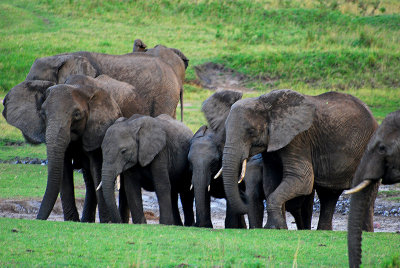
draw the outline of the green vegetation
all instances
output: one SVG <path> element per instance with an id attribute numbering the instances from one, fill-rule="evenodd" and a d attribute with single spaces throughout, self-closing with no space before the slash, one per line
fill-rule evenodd
<path id="1" fill-rule="evenodd" d="M 312 96 L 331 90 L 342 91 L 356 96 L 368 104 L 378 121 L 400 107 L 400 3 L 396 0 L 326 0 L 256 0 L 252 1 L 238 0 L 156 0 L 152 1 L 110 0 L 106 1 L 72 0 L 2 0 L 0 6 L 0 100 L 14 86 L 24 80 L 34 60 L 39 57 L 82 50 L 113 54 L 123 54 L 131 51 L 134 39 L 140 38 L 150 47 L 160 44 L 181 49 L 190 60 L 184 88 L 184 121 L 194 132 L 206 121 L 200 110 L 202 101 L 214 92 L 197 87 L 194 66 L 210 61 L 221 63 L 253 78 L 248 86 L 256 89 L 244 97 L 253 97 L 277 88 L 291 88 Z M 249 230 L 218 230 L 157 226 L 110 225 L 45 222 L 0 218 L 0 266 L 242 266 L 347 266 L 346 233 L 340 232 Z M 0 198 L 27 199 L 39 199 L 44 193 L 47 174 L 46 167 L 38 165 L 18 165 L 0 164 Z M 385 233 L 364 234 L 363 249 L 363 263 L 367 266 L 385 265 L 392 268 L 399 263 L 400 235 Z M 25 144 L 20 131 L 11 126 L 0 115 L 0 160 L 11 160 L 16 157 L 47 158 L 45 145 L 35 146 Z M 81 174 L 75 173 L 75 184 L 78 198 L 84 195 L 84 186 Z M 390 199 L 399 198 L 390 193 L 386 196 Z"/>
<path id="2" fill-rule="evenodd" d="M 38 266 L 78 266 L 93 267 L 114 266 L 121 267 L 136 266 L 143 267 L 166 266 L 170 267 L 183 266 L 206 267 L 215 266 L 240 267 L 244 266 L 257 267 L 290 267 L 294 265 L 301 267 L 347 267 L 347 261 L 346 232 L 310 231 L 250 230 L 220 230 L 150 225 L 123 225 L 85 224 L 65 222 L 47 222 L 27 220 L 0 219 L 0 242 L 2 246 L 0 253 L 0 266 L 30 266 L 34 264 Z M 363 262 L 366 267 L 378 266 L 384 263 L 394 263 L 395 259 L 387 257 L 388 253 L 397 254 L 400 249 L 400 235 L 385 233 L 365 233 L 363 243 Z"/>

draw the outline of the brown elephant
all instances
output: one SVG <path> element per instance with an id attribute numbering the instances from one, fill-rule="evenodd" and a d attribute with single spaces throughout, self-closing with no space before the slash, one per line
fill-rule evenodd
<path id="1" fill-rule="evenodd" d="M 239 196 L 238 183 L 241 163 L 250 157 L 259 153 L 263 153 L 263 159 L 267 159 L 265 153 L 276 152 L 282 163 L 283 172 L 282 180 L 279 185 L 268 197 L 268 213 L 267 228 L 288 229 L 281 209 L 283 204 L 287 201 L 298 196 L 311 194 L 313 187 L 320 193 L 321 212 L 318 229 L 332 229 L 332 218 L 337 200 L 342 191 L 350 188 L 353 176 L 367 143 L 377 127 L 377 123 L 368 107 L 358 99 L 350 95 L 334 92 L 330 92 L 316 96 L 307 96 L 291 90 L 277 90 L 255 98 L 251 98 L 238 101 L 232 107 L 225 124 L 226 132 L 226 139 L 223 155 L 222 166 L 224 185 L 228 203 L 237 213 L 244 214 L 248 209 Z M 373 230 L 372 215 L 368 215 L 368 230 Z"/>
<path id="2" fill-rule="evenodd" d="M 361 244 L 362 226 L 366 224 L 363 220 L 367 214 L 371 211 L 371 204 L 376 196 L 376 190 L 379 186 L 381 178 L 383 184 L 394 184 L 400 182 L 400 110 L 388 114 L 369 142 L 355 174 L 353 182 L 354 189 L 345 192 L 349 194 L 353 193 L 350 202 L 350 211 L 348 221 L 348 245 L 349 267 L 359 267 L 361 263 Z"/>
<path id="3" fill-rule="evenodd" d="M 147 101 L 146 106 L 150 107 L 155 116 L 164 113 L 176 117 L 176 108 L 180 98 L 182 98 L 183 83 L 188 61 L 182 52 L 177 49 L 168 48 L 160 45 L 154 48 L 148 53 L 130 53 L 123 55 L 111 55 L 84 51 L 64 54 L 36 59 L 24 81 L 12 88 L 3 103 L 5 108 L 3 114 L 8 123 L 20 129 L 28 142 L 35 144 L 46 142 L 44 133 L 40 131 L 42 122 L 38 119 L 38 111 L 44 100 L 42 92 L 50 85 L 65 83 L 69 76 L 79 74 L 94 77 L 104 74 L 116 80 L 128 83 L 136 88 L 137 94 Z"/>

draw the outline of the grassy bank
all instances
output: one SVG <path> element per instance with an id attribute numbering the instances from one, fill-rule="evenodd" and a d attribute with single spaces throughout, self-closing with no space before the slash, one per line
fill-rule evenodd
<path id="1" fill-rule="evenodd" d="M 149 225 L 126 225 L 86 224 L 62 222 L 48 222 L 28 220 L 0 219 L 0 243 L 2 247 L 0 254 L 0 266 L 29 266 L 33 264 L 40 266 L 74 266 L 97 267 L 112 266 L 125 267 L 129 266 L 150 267 L 156 266 L 181 267 L 205 267 L 216 266 L 239 267 L 245 266 L 258 267 L 289 267 L 293 265 L 300 267 L 347 267 L 347 257 L 346 232 L 308 231 L 250 230 L 219 230 Z M 382 265 L 390 262 L 400 249 L 400 236 L 396 234 L 382 233 L 364 234 L 363 252 L 363 264 L 369 267 Z"/>

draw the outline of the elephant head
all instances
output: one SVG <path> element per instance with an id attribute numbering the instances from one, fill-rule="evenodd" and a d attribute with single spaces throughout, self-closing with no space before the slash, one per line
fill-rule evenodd
<path id="1" fill-rule="evenodd" d="M 94 77 L 98 74 L 96 70 L 86 57 L 70 54 L 61 54 L 61 55 L 39 58 L 35 60 L 25 80 L 44 80 L 53 82 L 57 84 L 61 84 L 65 82 L 70 75 L 77 74 L 81 74 Z"/>
<path id="2" fill-rule="evenodd" d="M 238 186 L 238 179 L 241 163 L 245 164 L 248 158 L 262 152 L 271 152 L 276 151 L 284 147 L 291 142 L 294 137 L 310 128 L 313 122 L 316 108 L 305 96 L 290 90 L 277 90 L 255 98 L 251 98 L 238 101 L 233 105 L 225 123 L 226 133 L 226 140 L 223 155 L 223 161 L 222 166 L 224 187 L 228 203 L 236 213 L 241 214 L 247 213 L 247 208 L 240 198 Z M 243 170 L 245 170 L 245 165 L 243 165 Z"/>
<path id="3" fill-rule="evenodd" d="M 361 263 L 361 238 L 364 215 L 367 213 L 369 205 L 371 201 L 374 188 L 378 187 L 381 178 L 383 184 L 392 184 L 400 182 L 400 110 L 389 114 L 383 121 L 376 131 L 368 144 L 367 148 L 356 171 L 353 183 L 354 188 L 344 193 L 352 193 L 350 204 L 350 211 L 348 221 L 348 249 L 349 263 L 350 267 L 358 267 Z"/>
<path id="4" fill-rule="evenodd" d="M 114 186 L 116 177 L 125 170 L 137 165 L 144 167 L 150 164 L 157 155 L 165 148 L 167 141 L 166 133 L 157 119 L 147 116 L 135 116 L 128 119 L 123 119 L 119 120 L 107 130 L 101 147 L 103 154 L 102 179 L 103 191 L 104 198 L 111 215 L 112 221 L 120 223 L 121 219 L 115 201 Z"/>
<path id="5" fill-rule="evenodd" d="M 71 141 L 81 141 L 85 151 L 91 151 L 99 148 L 106 130 L 115 120 L 121 116 L 121 112 L 118 105 L 108 93 L 103 89 L 86 86 L 72 85 L 67 85 L 63 84 L 53 86 L 47 89 L 46 93 L 47 97 L 41 107 L 40 114 L 45 123 L 45 132 L 47 149 L 48 165 L 48 180 L 46 190 L 37 218 L 40 219 L 47 219 L 53 207 L 58 195 L 63 175 L 64 156 L 67 148 Z"/>
<path id="6" fill-rule="evenodd" d="M 45 98 L 47 88 L 52 87 L 55 83 L 49 81 L 39 80 L 27 80 L 22 82 L 11 89 L 5 97 L 3 101 L 4 108 L 3 115 L 7 122 L 21 130 L 22 133 L 27 142 L 34 144 L 45 143 L 45 123 L 40 114 L 40 110 Z"/>

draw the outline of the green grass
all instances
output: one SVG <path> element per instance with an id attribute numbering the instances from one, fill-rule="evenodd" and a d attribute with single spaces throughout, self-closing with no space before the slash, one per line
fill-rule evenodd
<path id="1" fill-rule="evenodd" d="M 256 90 L 251 93 L 245 93 L 243 97 L 254 97 L 277 88 L 291 88 L 308 95 L 316 95 L 333 89 L 355 95 L 368 105 L 379 122 L 389 113 L 400 108 L 400 2 L 395 0 L 362 0 L 358 1 L 334 0 L 321 1 L 309 0 L 256 0 L 252 1 L 210 0 L 101 1 L 51 0 L 2 0 L 0 4 L 0 99 L 14 86 L 24 80 L 34 60 L 39 57 L 83 50 L 122 55 L 131 51 L 134 39 L 140 38 L 150 47 L 160 44 L 181 49 L 190 60 L 184 87 L 184 121 L 194 132 L 207 121 L 200 111 L 202 102 L 214 92 L 196 87 L 196 77 L 193 66 L 209 61 L 218 62 L 245 74 L 254 80 L 248 85 Z M 0 218 L 0 266 L 184 266 L 224 266 L 231 267 L 252 266 L 285 267 L 297 265 L 301 267 L 347 267 L 346 232 L 250 230 L 214 230 L 159 226 L 82 224 L 62 222 L 43 222 Z M 47 171 L 45 166 L 0 164 L 0 198 L 15 199 L 41 199 L 46 185 Z M 399 265 L 400 236 L 395 233 L 364 234 L 363 249 L 364 266 Z M 46 147 L 26 145 L 20 131 L 9 125 L 0 115 L 0 160 L 11 160 L 17 157 L 46 158 Z M 84 195 L 84 186 L 81 174 L 75 173 L 75 184 L 78 198 Z M 10 146 L 10 143 L 23 144 Z"/>
<path id="2" fill-rule="evenodd" d="M 46 222 L 30 220 L 5 219 L 0 219 L 0 243 L 2 247 L 0 254 L 0 266 L 30 266 L 34 264 L 38 266 L 75 266 L 102 267 L 109 266 L 126 267 L 130 266 L 151 267 L 157 266 L 166 267 L 182 266 L 207 267 L 215 266 L 238 267 L 289 267 L 296 264 L 300 267 L 347 267 L 347 257 L 346 232 L 310 231 L 250 230 L 219 230 L 151 225 L 86 224 L 63 222 Z M 363 243 L 363 262 L 366 267 L 377 266 L 391 261 L 394 255 L 400 251 L 400 236 L 392 233 L 377 233 L 373 234 L 365 233 Z"/>
<path id="3" fill-rule="evenodd" d="M 4 164 L 0 164 L 0 198 L 7 199 L 36 198 L 34 199 L 42 198 L 47 185 L 47 166 L 35 165 L 26 165 Z M 85 188 L 82 173 L 74 172 L 74 183 L 76 191 L 75 192 L 77 197 L 84 197 L 85 193 Z"/>

